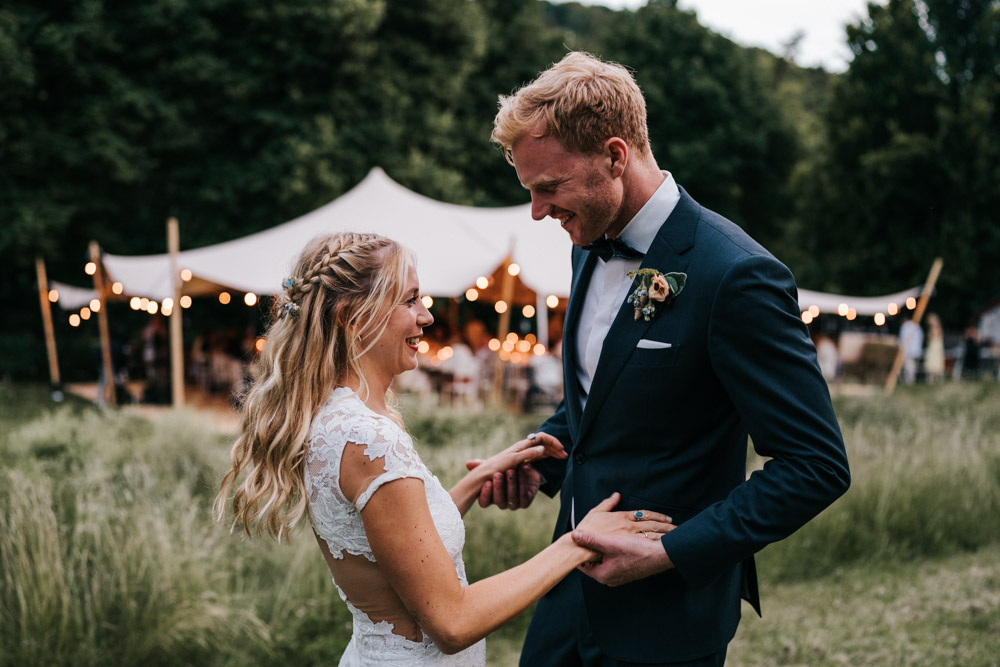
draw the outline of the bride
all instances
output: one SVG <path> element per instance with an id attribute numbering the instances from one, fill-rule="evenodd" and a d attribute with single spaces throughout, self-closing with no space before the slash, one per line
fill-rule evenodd
<path id="1" fill-rule="evenodd" d="M 340 233 L 316 239 L 304 249 L 276 304 L 276 316 L 243 407 L 241 433 L 232 450 L 232 468 L 223 479 L 215 509 L 221 520 L 231 499 L 234 516 L 249 537 L 263 529 L 280 540 L 307 514 L 337 590 L 353 615 L 353 634 L 340 665 L 485 665 L 484 637 L 531 605 L 574 568 L 595 558 L 595 553 L 575 545 L 567 533 L 525 563 L 469 586 L 462 557 L 465 535 L 462 517 L 478 496 L 485 480 L 541 457 L 567 457 L 558 440 L 542 433 L 520 441 L 478 465 L 448 492 L 422 462 L 388 397 L 393 376 L 416 367 L 418 339 L 434 320 L 421 301 L 413 256 L 396 242 L 374 234 Z M 589 513 L 578 528 L 599 532 L 662 533 L 672 528 L 665 517 L 648 511 L 642 524 L 630 519 L 632 513 L 610 512 L 618 499 L 615 493 Z"/>

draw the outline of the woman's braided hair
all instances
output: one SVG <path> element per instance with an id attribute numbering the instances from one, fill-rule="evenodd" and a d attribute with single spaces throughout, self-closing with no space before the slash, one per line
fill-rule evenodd
<path id="1" fill-rule="evenodd" d="M 413 255 L 389 238 L 369 233 L 342 232 L 320 237 L 308 244 L 293 267 L 293 276 L 283 282 L 283 292 L 275 301 L 275 316 L 266 337 L 266 344 L 253 370 L 254 381 L 243 403 L 240 435 L 231 452 L 232 469 L 225 475 L 216 504 L 216 517 L 223 517 L 233 488 L 232 506 L 235 517 L 249 536 L 262 527 L 279 539 L 301 519 L 307 507 L 304 484 L 306 444 L 313 416 L 335 387 L 351 378 L 357 379 L 363 397 L 368 390 L 358 359 L 382 336 L 391 309 L 401 301 Z M 236 480 L 245 469 L 248 477 L 237 487 Z"/>

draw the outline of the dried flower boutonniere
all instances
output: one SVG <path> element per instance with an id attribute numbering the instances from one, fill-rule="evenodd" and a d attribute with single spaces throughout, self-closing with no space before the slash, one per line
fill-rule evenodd
<path id="1" fill-rule="evenodd" d="M 635 308 L 634 320 L 638 321 L 642 317 L 648 322 L 656 315 L 658 303 L 671 304 L 673 300 L 683 290 L 687 277 L 685 273 L 673 272 L 664 274 L 654 268 L 644 268 L 628 272 L 628 276 L 635 282 L 636 288 L 628 297 L 627 302 Z"/>

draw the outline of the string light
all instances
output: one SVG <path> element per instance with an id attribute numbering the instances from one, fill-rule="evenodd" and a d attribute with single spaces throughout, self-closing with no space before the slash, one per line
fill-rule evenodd
<path id="1" fill-rule="evenodd" d="M 907 309 L 914 310 L 917 304 L 917 301 L 915 297 L 907 297 L 905 304 Z"/>
<path id="2" fill-rule="evenodd" d="M 429 343 L 427 341 L 421 340 L 418 345 L 418 352 L 421 354 L 425 354 L 429 351 L 430 347 Z"/>
<path id="3" fill-rule="evenodd" d="M 889 303 L 887 309 L 888 315 L 893 316 L 897 315 L 899 311 L 898 305 L 894 303 Z"/>
<path id="4" fill-rule="evenodd" d="M 885 314 L 879 312 L 874 314 L 874 322 L 876 326 L 883 326 L 886 321 Z"/>
<path id="5" fill-rule="evenodd" d="M 476 286 L 477 287 L 482 290 L 487 288 L 489 284 L 489 280 L 484 276 L 478 276 L 475 282 Z"/>
<path id="6" fill-rule="evenodd" d="M 812 322 L 814 318 L 812 314 L 809 310 L 801 312 L 801 318 L 804 323 L 808 325 Z"/>
<path id="7" fill-rule="evenodd" d="M 59 296 L 58 290 L 53 289 L 48 291 L 48 298 L 51 303 L 55 303 L 58 302 Z"/>
<path id="8" fill-rule="evenodd" d="M 173 308 L 173 299 L 169 297 L 164 298 L 161 304 L 161 308 L 163 311 L 172 310 Z"/>
<path id="9" fill-rule="evenodd" d="M 520 272 L 520 266 L 516 263 L 510 263 L 507 269 L 508 274 L 513 277 L 518 275 Z"/>
<path id="10" fill-rule="evenodd" d="M 187 282 L 192 279 L 193 275 L 191 270 L 186 268 L 181 270 L 180 275 L 182 281 Z"/>
<path id="11" fill-rule="evenodd" d="M 79 314 L 74 313 L 69 316 L 69 322 L 70 326 L 75 327 L 79 327 L 81 322 Z"/>
<path id="12" fill-rule="evenodd" d="M 554 309 L 558 306 L 559 302 L 559 298 L 553 294 L 549 294 L 546 299 L 546 304 L 549 309 Z"/>
<path id="13" fill-rule="evenodd" d="M 96 274 L 96 268 L 97 268 L 95 263 L 91 261 L 86 263 L 85 268 L 85 274 L 92 276 Z"/>
<path id="14" fill-rule="evenodd" d="M 80 315 L 81 319 L 85 320 L 89 320 L 91 315 L 91 310 L 87 307 L 83 307 L 80 311 Z"/>
<path id="15" fill-rule="evenodd" d="M 488 343 L 488 347 L 491 351 L 496 352 L 501 349 L 501 342 L 496 338 L 492 338 Z"/>
<path id="16" fill-rule="evenodd" d="M 515 332 L 508 332 L 508 333 L 505 338 L 505 340 L 513 341 L 516 342 L 518 338 L 517 333 Z"/>
<path id="17" fill-rule="evenodd" d="M 123 292 L 123 284 L 117 281 L 113 283 L 111 288 L 113 293 L 120 296 Z"/>
<path id="18" fill-rule="evenodd" d="M 841 317 L 848 315 L 849 308 L 846 303 L 840 303 L 837 310 L 838 315 L 843 316 Z"/>
<path id="19" fill-rule="evenodd" d="M 501 300 L 496 303 L 494 307 L 497 313 L 502 314 L 506 312 L 508 308 L 507 302 Z"/>
<path id="20" fill-rule="evenodd" d="M 531 351 L 531 343 L 526 340 L 522 340 L 517 343 L 516 347 L 517 351 L 525 353 Z"/>
<path id="21" fill-rule="evenodd" d="M 814 318 L 818 317 L 820 314 L 820 310 L 818 306 L 816 305 L 811 305 L 808 309 L 809 312 L 812 316 Z"/>
<path id="22" fill-rule="evenodd" d="M 130 309 L 138 311 L 141 307 L 141 298 L 134 296 L 130 299 L 129 303 Z"/>
<path id="23" fill-rule="evenodd" d="M 142 310 L 148 310 L 148 308 L 150 301 L 148 298 L 142 297 L 144 298 L 140 298 L 139 305 L 139 309 Z"/>
<path id="24" fill-rule="evenodd" d="M 147 312 L 151 315 L 155 315 L 159 310 L 159 304 L 154 300 L 150 300 L 146 308 Z"/>
<path id="25" fill-rule="evenodd" d="M 473 302 L 477 300 L 479 296 L 479 291 L 475 288 L 470 288 L 465 292 L 465 296 L 468 301 Z"/>
<path id="26" fill-rule="evenodd" d="M 252 293 L 253 292 L 249 292 L 244 295 L 244 301 L 247 306 L 252 306 L 256 305 L 258 299 L 257 298 L 256 294 Z"/>
<path id="27" fill-rule="evenodd" d="M 846 318 L 849 321 L 853 321 L 857 316 L 857 312 L 855 308 L 849 308 L 847 313 Z"/>
<path id="28" fill-rule="evenodd" d="M 537 356 L 541 356 L 545 354 L 546 350 L 544 344 L 538 343 L 533 346 L 532 352 Z"/>
<path id="29" fill-rule="evenodd" d="M 183 295 L 180 299 L 180 304 L 182 308 L 190 308 L 192 301 L 191 297 L 188 295 Z"/>
<path id="30" fill-rule="evenodd" d="M 538 341 L 537 340 L 536 336 L 532 333 L 528 333 L 525 337 L 525 338 L 529 343 L 534 344 Z"/>
<path id="31" fill-rule="evenodd" d="M 437 356 L 438 360 L 444 361 L 452 357 L 454 353 L 453 349 L 449 346 L 444 346 L 438 351 Z"/>
<path id="32" fill-rule="evenodd" d="M 101 301 L 95 298 L 90 301 L 89 306 L 91 311 L 95 313 L 100 312 L 101 305 Z"/>
<path id="33" fill-rule="evenodd" d="M 535 313 L 535 307 L 531 304 L 523 306 L 522 313 L 525 318 L 530 318 L 534 317 Z"/>
<path id="34" fill-rule="evenodd" d="M 231 299 L 231 295 L 227 292 L 221 292 L 218 297 L 220 304 L 226 305 L 230 303 Z"/>
<path id="35" fill-rule="evenodd" d="M 515 342 L 511 340 L 505 340 L 501 346 L 502 350 L 508 352 L 508 353 L 512 352 L 515 348 Z"/>
<path id="36" fill-rule="evenodd" d="M 432 297 L 428 295 L 424 295 L 421 299 L 425 308 L 430 309 L 433 305 L 434 302 Z"/>
<path id="37" fill-rule="evenodd" d="M 265 346 L 266 342 L 266 338 L 262 337 L 258 337 L 255 341 L 255 348 L 258 353 L 262 352 Z"/>

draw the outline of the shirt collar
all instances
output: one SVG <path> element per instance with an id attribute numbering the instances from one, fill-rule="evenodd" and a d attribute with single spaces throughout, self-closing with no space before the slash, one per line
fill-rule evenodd
<path id="1" fill-rule="evenodd" d="M 673 211 L 680 198 L 679 189 L 671 173 L 667 171 L 662 171 L 665 177 L 662 183 L 622 231 L 619 237 L 631 246 L 644 254 L 648 252 L 657 233 L 664 222 Z"/>

